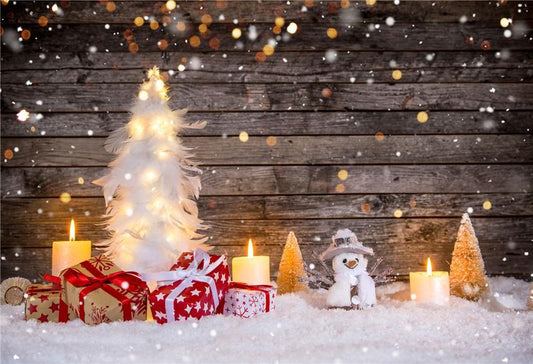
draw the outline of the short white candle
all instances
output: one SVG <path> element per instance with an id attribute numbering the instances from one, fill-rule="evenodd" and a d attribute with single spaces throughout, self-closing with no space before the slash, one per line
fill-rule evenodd
<path id="1" fill-rule="evenodd" d="M 232 261 L 232 281 L 237 282 L 245 283 L 249 285 L 270 285 L 270 264 L 268 256 L 253 256 L 253 246 L 251 238 L 248 245 L 248 257 L 235 257 Z"/>
<path id="2" fill-rule="evenodd" d="M 450 293 L 449 278 L 448 272 L 442 271 L 432 271 L 431 262 L 428 257 L 427 272 L 410 272 L 410 286 L 411 300 L 419 302 L 434 303 L 440 305 L 447 305 L 449 302 Z"/>
<path id="3" fill-rule="evenodd" d="M 91 241 L 75 241 L 75 229 L 74 220 L 71 220 L 70 233 L 70 237 L 69 241 L 53 241 L 52 262 L 52 275 L 58 276 L 61 271 L 91 258 Z"/>

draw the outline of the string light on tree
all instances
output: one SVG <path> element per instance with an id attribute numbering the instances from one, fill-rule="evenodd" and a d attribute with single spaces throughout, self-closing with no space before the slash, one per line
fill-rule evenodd
<path id="1" fill-rule="evenodd" d="M 105 249 L 123 269 L 144 272 L 167 270 L 181 252 L 201 247 L 207 239 L 197 232 L 205 227 L 199 218 L 196 202 L 201 186 L 199 174 L 200 170 L 188 159 L 192 156 L 177 137 L 178 132 L 184 128 L 201 129 L 206 123 L 186 124 L 183 119 L 184 111 L 172 111 L 167 104 L 169 98 L 167 88 L 160 72 L 156 67 L 148 71 L 148 79 L 142 84 L 136 101 L 132 109 L 132 117 L 128 124 L 112 133 L 105 143 L 106 151 L 118 155 L 109 165 L 110 169 L 108 174 L 94 183 L 102 186 L 107 206 L 106 216 L 110 238 L 97 244 Z"/>

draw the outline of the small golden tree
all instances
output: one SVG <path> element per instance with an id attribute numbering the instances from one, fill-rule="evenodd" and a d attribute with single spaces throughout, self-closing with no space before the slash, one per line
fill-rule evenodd
<path id="1" fill-rule="evenodd" d="M 453 295 L 470 300 L 476 300 L 489 290 L 488 282 L 485 273 L 484 264 L 478 242 L 469 215 L 464 213 L 458 232 L 453 252 L 450 270 L 450 290 Z"/>
<path id="2" fill-rule="evenodd" d="M 278 289 L 277 287 L 278 294 L 290 293 L 300 291 L 304 291 L 308 288 L 306 283 L 299 280 L 299 278 L 307 278 L 307 275 L 305 271 L 303 258 L 295 235 L 292 231 L 288 236 L 286 244 L 284 248 L 279 266 L 279 272 L 277 281 Z"/>

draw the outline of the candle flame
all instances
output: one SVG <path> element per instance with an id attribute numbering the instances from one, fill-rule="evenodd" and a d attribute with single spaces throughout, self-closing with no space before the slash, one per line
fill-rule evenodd
<path id="1" fill-rule="evenodd" d="M 249 239 L 248 246 L 248 257 L 251 258 L 254 256 L 253 250 L 253 246 L 252 239 Z"/>
<path id="2" fill-rule="evenodd" d="M 69 241 L 73 242 L 74 240 L 75 242 L 75 224 L 73 219 L 71 220 L 70 229 L 70 234 Z"/>
<path id="3" fill-rule="evenodd" d="M 432 267 L 431 262 L 429 257 L 428 256 L 427 265 L 427 272 L 428 276 L 431 276 L 432 274 Z"/>

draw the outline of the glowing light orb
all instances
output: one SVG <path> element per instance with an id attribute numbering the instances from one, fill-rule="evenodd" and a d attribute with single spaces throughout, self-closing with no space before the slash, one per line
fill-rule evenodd
<path id="1" fill-rule="evenodd" d="M 507 28 L 511 23 L 511 19 L 507 18 L 501 18 L 500 20 L 500 24 L 503 28 Z"/>
<path id="2" fill-rule="evenodd" d="M 83 177 L 79 177 L 78 180 L 78 184 L 83 185 L 84 183 L 85 182 Z"/>
<path id="3" fill-rule="evenodd" d="M 483 202 L 483 209 L 486 210 L 490 210 L 492 206 L 491 202 L 488 200 L 487 200 Z"/>
<path id="4" fill-rule="evenodd" d="M 376 4 L 377 0 L 366 0 L 366 4 L 372 6 Z"/>
<path id="5" fill-rule="evenodd" d="M 399 70 L 394 70 L 392 73 L 392 78 L 395 80 L 400 80 L 402 77 L 402 72 Z"/>
<path id="6" fill-rule="evenodd" d="M 148 98 L 149 97 L 148 92 L 144 91 L 146 90 L 141 90 L 138 95 L 138 98 L 143 101 L 146 101 Z"/>
<path id="7" fill-rule="evenodd" d="M 283 17 L 276 17 L 275 20 L 275 25 L 279 27 L 283 27 L 283 26 L 285 23 L 285 21 Z"/>
<path id="8" fill-rule="evenodd" d="M 241 131 L 243 132 L 240 132 L 239 136 L 239 140 L 244 143 L 248 141 L 249 140 L 249 136 L 247 132 L 245 131 Z"/>
<path id="9" fill-rule="evenodd" d="M 40 18 L 39 16 L 38 23 L 41 27 L 45 27 L 48 23 L 48 18 L 45 16 L 41 16 Z"/>
<path id="10" fill-rule="evenodd" d="M 134 24 L 138 27 L 142 27 L 140 26 L 144 25 L 144 19 L 141 17 L 139 16 L 134 19 Z"/>
<path id="11" fill-rule="evenodd" d="M 337 38 L 338 34 L 338 31 L 334 28 L 328 28 L 326 32 L 328 37 L 331 39 L 333 39 Z"/>
<path id="12" fill-rule="evenodd" d="M 108 1 L 110 2 L 107 2 L 106 6 L 106 10 L 111 13 L 115 11 L 116 9 L 116 4 L 112 1 Z"/>
<path id="13" fill-rule="evenodd" d="M 4 152 L 4 156 L 7 160 L 11 160 L 13 158 L 14 154 L 12 150 L 10 149 L 6 149 Z"/>
<path id="14" fill-rule="evenodd" d="M 195 48 L 200 46 L 201 42 L 200 38 L 196 35 L 193 35 L 189 40 L 190 45 Z"/>
<path id="15" fill-rule="evenodd" d="M 296 23 L 292 22 L 287 26 L 287 32 L 290 34 L 295 34 L 298 30 L 298 25 Z"/>
<path id="16" fill-rule="evenodd" d="M 273 46 L 269 44 L 266 44 L 263 48 L 262 50 L 265 55 L 268 56 L 270 56 L 275 53 L 273 52 L 275 51 Z"/>
<path id="17" fill-rule="evenodd" d="M 24 109 L 22 109 L 16 114 L 17 118 L 20 122 L 24 122 L 28 120 L 30 116 L 30 112 L 28 110 Z"/>
<path id="18" fill-rule="evenodd" d="M 347 170 L 343 169 L 338 172 L 338 178 L 343 181 L 344 181 L 348 178 L 349 174 Z"/>
<path id="19" fill-rule="evenodd" d="M 134 42 L 133 42 L 129 44 L 128 48 L 131 53 L 136 53 L 140 50 L 139 49 L 138 45 Z"/>
<path id="20" fill-rule="evenodd" d="M 346 189 L 345 185 L 341 183 L 342 184 L 337 184 L 335 188 L 335 192 L 338 193 L 344 193 Z"/>
<path id="21" fill-rule="evenodd" d="M 185 31 L 186 29 L 186 23 L 181 21 L 176 24 L 176 29 L 179 31 Z"/>
<path id="22" fill-rule="evenodd" d="M 272 147 L 276 145 L 277 143 L 277 138 L 274 136 L 269 136 L 268 138 L 267 136 L 266 142 L 268 146 Z"/>
<path id="23" fill-rule="evenodd" d="M 153 30 L 155 30 L 159 28 L 159 25 L 158 21 L 154 20 L 150 22 L 150 28 Z"/>
<path id="24" fill-rule="evenodd" d="M 384 139 L 384 134 L 381 132 L 377 132 L 375 135 L 376 142 L 377 141 L 383 141 Z"/>
<path id="25" fill-rule="evenodd" d="M 165 7 L 169 10 L 174 10 L 176 7 L 176 2 L 172 0 L 170 0 L 166 2 Z"/>
<path id="26" fill-rule="evenodd" d="M 419 111 L 417 115 L 417 121 L 420 123 L 424 123 L 428 121 L 429 117 L 428 113 L 424 111 Z"/>
<path id="27" fill-rule="evenodd" d="M 61 202 L 66 204 L 70 202 L 71 200 L 71 195 L 67 192 L 62 192 L 59 198 Z"/>
<path id="28" fill-rule="evenodd" d="M 212 23 L 213 19 L 211 15 L 209 14 L 203 14 L 201 18 L 201 22 L 206 25 L 210 25 Z"/>
<path id="29" fill-rule="evenodd" d="M 240 28 L 234 28 L 232 31 L 232 36 L 234 39 L 238 39 L 242 36 L 242 32 Z"/>
<path id="30" fill-rule="evenodd" d="M 369 213 L 371 210 L 371 205 L 368 203 L 362 203 L 361 206 L 361 211 L 364 213 Z"/>
<path id="31" fill-rule="evenodd" d="M 160 50 L 166 50 L 168 47 L 168 41 L 163 39 L 159 41 L 158 41 L 157 45 Z"/>
<path id="32" fill-rule="evenodd" d="M 394 212 L 394 217 L 399 218 L 401 218 L 403 215 L 403 211 L 400 209 L 396 209 Z"/>

